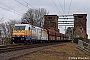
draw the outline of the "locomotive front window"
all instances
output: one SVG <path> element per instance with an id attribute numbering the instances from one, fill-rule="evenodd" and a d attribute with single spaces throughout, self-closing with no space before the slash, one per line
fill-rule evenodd
<path id="1" fill-rule="evenodd" d="M 25 26 L 15 26 L 14 30 L 25 30 Z"/>

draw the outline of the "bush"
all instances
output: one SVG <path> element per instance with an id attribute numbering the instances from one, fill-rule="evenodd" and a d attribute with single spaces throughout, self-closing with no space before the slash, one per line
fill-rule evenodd
<path id="1" fill-rule="evenodd" d="M 82 40 L 82 42 L 84 38 L 80 37 L 78 38 L 74 38 L 73 42 L 78 44 L 78 40 Z"/>

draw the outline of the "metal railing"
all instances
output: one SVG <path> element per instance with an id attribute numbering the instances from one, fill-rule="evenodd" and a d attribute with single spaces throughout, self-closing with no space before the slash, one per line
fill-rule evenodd
<path id="1" fill-rule="evenodd" d="M 82 49 L 90 53 L 90 44 L 85 42 L 81 40 L 78 40 L 78 46 Z"/>

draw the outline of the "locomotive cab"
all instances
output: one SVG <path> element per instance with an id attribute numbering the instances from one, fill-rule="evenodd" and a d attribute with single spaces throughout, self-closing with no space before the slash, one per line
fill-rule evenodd
<path id="1" fill-rule="evenodd" d="M 20 43 L 25 42 L 25 40 L 30 40 L 29 35 L 30 26 L 27 24 L 15 24 L 12 34 L 12 42 L 16 42 L 15 43 L 19 42 Z M 29 28 L 28 29 L 28 27 L 29 27 Z"/>

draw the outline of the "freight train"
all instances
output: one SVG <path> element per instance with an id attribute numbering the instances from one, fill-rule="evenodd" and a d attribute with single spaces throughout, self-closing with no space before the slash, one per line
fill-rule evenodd
<path id="1" fill-rule="evenodd" d="M 45 29 L 35 26 L 28 24 L 15 24 L 12 34 L 11 41 L 15 43 L 26 43 L 39 42 L 46 42 L 55 41 L 59 41 L 68 40 L 69 38 L 70 37 L 66 35 L 58 32 L 54 30 L 49 29 Z"/>

